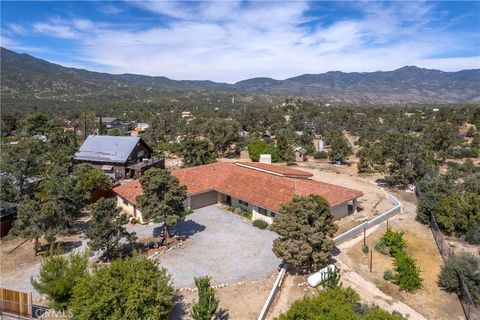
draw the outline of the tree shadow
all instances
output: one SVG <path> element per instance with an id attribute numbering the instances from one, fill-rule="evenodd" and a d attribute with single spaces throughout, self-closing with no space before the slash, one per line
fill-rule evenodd
<path id="1" fill-rule="evenodd" d="M 174 305 L 173 309 L 169 315 L 168 319 L 172 320 L 181 319 L 187 316 L 188 305 L 184 302 L 184 298 L 181 294 L 177 294 L 174 299 Z"/>
<path id="2" fill-rule="evenodd" d="M 214 319 L 217 320 L 226 320 L 230 319 L 230 317 L 228 313 L 228 309 L 220 308 L 219 308 L 215 314 Z"/>
<path id="3" fill-rule="evenodd" d="M 183 241 L 187 239 L 196 233 L 204 231 L 206 228 L 205 226 L 196 222 L 192 220 L 185 220 L 187 221 L 182 221 L 177 223 L 174 225 L 169 227 L 169 232 L 173 235 L 179 236 Z"/>

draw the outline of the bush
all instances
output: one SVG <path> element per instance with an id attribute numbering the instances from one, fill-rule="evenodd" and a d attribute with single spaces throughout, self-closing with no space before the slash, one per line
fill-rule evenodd
<path id="1" fill-rule="evenodd" d="M 328 158 L 328 153 L 325 151 L 318 151 L 314 153 L 314 159 L 324 159 Z"/>
<path id="2" fill-rule="evenodd" d="M 267 228 L 269 224 L 266 222 L 262 220 L 257 219 L 253 221 L 253 226 L 254 226 L 261 229 L 265 229 Z"/>
<path id="3" fill-rule="evenodd" d="M 192 318 L 195 320 L 210 320 L 215 314 L 218 308 L 219 300 L 216 296 L 215 291 L 212 287 L 210 283 L 211 278 L 207 276 L 203 277 L 195 278 L 195 284 L 198 290 L 198 302 L 193 306 L 192 311 Z"/>
<path id="4" fill-rule="evenodd" d="M 412 293 L 416 291 L 422 287 L 423 280 L 420 276 L 420 270 L 416 264 L 415 260 L 410 256 L 403 251 L 399 251 L 395 256 L 394 265 L 394 271 L 397 273 L 394 275 L 394 279 L 397 283 L 401 289 Z"/>
<path id="5" fill-rule="evenodd" d="M 390 281 L 391 280 L 394 278 L 394 274 L 393 274 L 392 270 L 386 270 L 383 275 L 384 280 Z"/>
<path id="6" fill-rule="evenodd" d="M 397 232 L 391 231 L 389 228 L 382 236 L 378 244 L 375 248 L 380 252 L 394 257 L 398 253 L 402 251 L 407 246 L 406 240 L 403 239 L 404 233 L 403 231 Z M 384 247 L 388 248 L 387 253 L 385 253 L 385 249 Z M 382 251 L 377 249 L 378 246 Z"/>
<path id="7" fill-rule="evenodd" d="M 135 256 L 131 258 L 114 260 L 110 265 L 97 268 L 90 274 L 88 273 L 82 277 L 74 287 L 72 300 L 69 306 L 75 319 L 167 319 L 173 308 L 176 294 L 172 286 L 170 277 L 165 268 L 160 268 L 156 262 L 145 257 Z"/>
<path id="8" fill-rule="evenodd" d="M 130 223 L 134 225 L 139 223 L 139 222 L 136 218 L 132 218 L 130 221 Z"/>
<path id="9" fill-rule="evenodd" d="M 369 250 L 369 247 L 367 245 L 363 245 L 362 248 L 362 252 L 366 254 L 368 254 Z"/>
<path id="10" fill-rule="evenodd" d="M 388 248 L 384 242 L 380 240 L 374 247 L 377 251 L 385 255 L 387 255 L 389 254 L 389 250 Z"/>
<path id="11" fill-rule="evenodd" d="M 471 244 L 473 244 L 480 245 L 480 224 L 473 223 L 468 229 L 465 237 L 465 241 Z"/>
<path id="12" fill-rule="evenodd" d="M 87 273 L 87 267 L 89 252 L 82 253 L 84 254 L 73 253 L 66 255 L 53 255 L 45 259 L 42 263 L 38 278 L 35 280 L 32 279 L 32 285 L 37 291 L 48 296 L 50 302 L 48 307 L 58 310 L 66 309 L 72 298 L 74 285 Z"/>
<path id="13" fill-rule="evenodd" d="M 472 254 L 463 252 L 459 254 L 450 256 L 442 267 L 439 277 L 439 285 L 449 292 L 454 292 L 462 296 L 463 292 L 460 280 L 460 275 L 462 275 L 466 285 L 469 290 L 471 295 L 475 302 L 480 303 L 480 259 Z"/>

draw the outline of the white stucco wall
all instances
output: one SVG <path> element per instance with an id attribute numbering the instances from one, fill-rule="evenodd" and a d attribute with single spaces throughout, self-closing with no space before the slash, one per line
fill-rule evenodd
<path id="1" fill-rule="evenodd" d="M 273 218 L 271 217 L 266 216 L 259 213 L 254 209 L 252 211 L 252 220 L 261 220 L 267 222 L 269 224 L 271 224 L 273 222 Z"/>
<path id="2" fill-rule="evenodd" d="M 134 205 L 128 202 L 128 200 L 127 199 L 128 204 L 125 204 L 123 198 L 119 196 L 117 196 L 117 206 L 123 210 L 128 216 L 137 219 L 140 223 L 144 223 L 142 215 L 139 209 L 137 207 L 135 211 L 135 209 Z"/>

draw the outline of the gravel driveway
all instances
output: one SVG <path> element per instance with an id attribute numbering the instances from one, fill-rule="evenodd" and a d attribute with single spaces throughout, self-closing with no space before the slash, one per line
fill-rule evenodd
<path id="1" fill-rule="evenodd" d="M 208 275 L 212 277 L 213 284 L 228 283 L 256 280 L 269 276 L 276 272 L 281 262 L 272 252 L 272 241 L 276 238 L 276 234 L 267 230 L 262 230 L 252 226 L 251 222 L 220 208 L 216 204 L 198 209 L 183 222 L 177 224 L 172 230 L 185 238 L 182 247 L 174 249 L 158 256 L 161 265 L 168 269 L 172 276 L 175 287 L 194 287 L 194 277 Z"/>

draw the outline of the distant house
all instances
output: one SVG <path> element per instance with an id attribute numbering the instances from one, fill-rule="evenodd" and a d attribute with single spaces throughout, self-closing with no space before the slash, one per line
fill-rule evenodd
<path id="1" fill-rule="evenodd" d="M 324 197 L 329 203 L 331 212 L 335 219 L 340 219 L 357 211 L 357 199 L 363 195 L 361 191 L 334 185 L 310 179 L 313 175 L 311 173 L 286 167 L 262 163 L 240 162 L 218 162 L 216 163 L 187 168 L 172 170 L 171 174 L 178 179 L 181 185 L 185 185 L 187 189 L 187 198 L 184 205 L 192 209 L 196 209 L 219 203 L 243 209 L 252 213 L 252 220 L 259 219 L 271 223 L 278 214 L 282 204 L 291 200 L 293 196 L 298 195 L 304 196 L 314 194 Z M 131 216 L 144 223 L 141 211 L 138 207 L 137 196 L 143 195 L 143 189 L 138 179 L 116 186 L 113 191 L 117 194 L 117 205 Z"/>
<path id="2" fill-rule="evenodd" d="M 137 123 L 136 127 L 130 132 L 130 135 L 135 137 L 139 136 L 144 133 L 145 133 L 146 129 L 150 128 L 149 127 L 149 124 L 145 123 Z"/>
<path id="3" fill-rule="evenodd" d="M 152 167 L 160 168 L 164 168 L 165 163 L 163 158 L 159 159 L 152 157 L 152 149 L 139 137 L 117 136 L 101 136 L 89 135 L 73 158 L 79 163 L 88 163 L 100 167 L 106 174 L 114 179 L 136 178 L 142 175 L 144 171 Z"/>
<path id="4" fill-rule="evenodd" d="M 194 117 L 193 116 L 192 112 L 188 111 L 183 111 L 181 115 L 183 119 L 188 118 Z"/>
<path id="5" fill-rule="evenodd" d="M 97 117 L 95 121 L 98 123 L 100 122 L 100 119 L 105 126 L 107 130 L 110 129 L 118 128 L 121 129 L 127 129 L 128 127 L 128 123 L 121 120 L 122 119 L 111 117 Z"/>
<path id="6" fill-rule="evenodd" d="M 295 156 L 295 160 L 298 162 L 303 161 L 307 161 L 307 151 L 305 148 L 301 147 L 298 147 L 294 149 Z"/>

